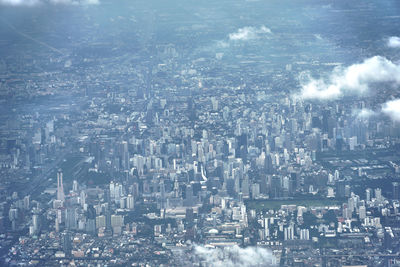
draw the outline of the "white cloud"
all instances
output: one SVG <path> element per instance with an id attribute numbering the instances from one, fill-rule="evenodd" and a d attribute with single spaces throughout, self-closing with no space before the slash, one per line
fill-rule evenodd
<path id="1" fill-rule="evenodd" d="M 55 4 L 75 5 L 96 5 L 100 4 L 99 0 L 50 0 L 50 3 Z"/>
<path id="2" fill-rule="evenodd" d="M 276 259 L 268 249 L 257 247 L 253 247 L 241 248 L 237 246 L 220 248 L 206 248 L 202 246 L 196 246 L 194 250 L 197 257 L 198 257 L 208 265 L 216 267 L 240 267 L 263 266 L 274 266 L 276 263 Z"/>
<path id="3" fill-rule="evenodd" d="M 377 115 L 377 113 L 370 109 L 365 108 L 361 109 L 357 109 L 353 111 L 353 115 L 360 119 L 367 119 L 376 115 Z"/>
<path id="4" fill-rule="evenodd" d="M 382 111 L 385 114 L 389 116 L 392 120 L 396 121 L 400 121 L 400 99 L 396 99 L 387 102 L 383 104 Z"/>
<path id="5" fill-rule="evenodd" d="M 41 4 L 53 4 L 58 5 L 56 4 L 71 5 L 96 5 L 100 3 L 100 1 L 98 0 L 0 0 L 0 5 L 17 6 L 33 6 Z"/>
<path id="6" fill-rule="evenodd" d="M 327 79 L 315 79 L 308 75 L 306 81 L 301 82 L 302 89 L 299 97 L 306 99 L 312 99 L 327 100 L 336 99 L 344 95 L 351 94 L 363 94 L 367 92 L 371 83 L 384 82 L 389 82 L 400 83 L 400 65 L 396 64 L 385 58 L 380 56 L 376 56 L 366 59 L 364 62 L 344 68 L 340 67 L 335 68 Z"/>
<path id="7" fill-rule="evenodd" d="M 387 46 L 393 48 L 400 48 L 400 37 L 395 36 L 391 36 L 393 37 L 388 38 L 387 42 Z"/>
<path id="8" fill-rule="evenodd" d="M 231 33 L 229 35 L 229 40 L 234 41 L 245 41 L 259 38 L 261 36 L 267 34 L 271 34 L 271 30 L 265 26 L 262 26 L 258 28 L 254 27 L 247 27 L 239 28 L 237 32 Z"/>
<path id="9" fill-rule="evenodd" d="M 216 46 L 219 48 L 228 48 L 230 46 L 228 42 L 224 41 L 217 41 Z"/>
<path id="10" fill-rule="evenodd" d="M 32 6 L 40 3 L 42 1 L 38 0 L 0 0 L 0 5 L 18 6 Z"/>
<path id="11" fill-rule="evenodd" d="M 319 34 L 314 34 L 314 37 L 318 40 L 323 40 L 322 36 Z"/>

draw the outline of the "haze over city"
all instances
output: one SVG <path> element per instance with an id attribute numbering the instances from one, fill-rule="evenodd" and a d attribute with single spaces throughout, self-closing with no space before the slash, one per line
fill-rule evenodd
<path id="1" fill-rule="evenodd" d="M 396 0 L 300 0 L 296 1 L 284 0 L 174 0 L 0 0 L 0 266 L 347 266 L 400 266 L 400 2 Z"/>

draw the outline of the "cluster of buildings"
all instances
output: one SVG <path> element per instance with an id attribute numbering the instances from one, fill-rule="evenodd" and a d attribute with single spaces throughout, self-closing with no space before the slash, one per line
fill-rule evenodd
<path id="1" fill-rule="evenodd" d="M 55 114 L 43 122 L 39 114 L 29 137 L 6 142 L 13 159 L 11 163 L 3 163 L 3 171 L 16 172 L 25 168 L 32 176 L 31 187 L 3 195 L 1 224 L 3 245 L 18 235 L 16 242 L 10 242 L 5 259 L 7 263 L 27 262 L 33 264 L 43 262 L 85 264 L 128 263 L 170 264 L 179 255 L 193 256 L 193 243 L 209 247 L 244 246 L 260 246 L 270 249 L 274 256 L 273 263 L 303 266 L 323 264 L 330 266 L 368 262 L 373 265 L 384 261 L 397 265 L 399 209 L 398 124 L 389 120 L 366 121 L 350 114 L 351 107 L 337 103 L 322 107 L 294 100 L 284 93 L 268 94 L 261 90 L 242 90 L 218 93 L 218 88 L 197 86 L 189 96 L 171 93 L 172 97 L 164 96 L 165 91 L 155 91 L 153 96 L 131 97 L 123 92 L 85 98 L 80 107 L 65 114 Z M 51 162 L 45 158 L 50 155 L 55 155 Z M 34 148 L 25 152 L 27 146 Z"/>

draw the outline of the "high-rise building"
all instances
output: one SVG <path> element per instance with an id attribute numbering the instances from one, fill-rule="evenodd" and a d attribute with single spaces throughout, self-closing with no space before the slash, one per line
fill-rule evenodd
<path id="1" fill-rule="evenodd" d="M 59 232 L 60 228 L 59 230 L 59 221 L 57 217 L 55 220 L 55 231 L 58 232 Z"/>
<path id="2" fill-rule="evenodd" d="M 377 201 L 381 201 L 383 197 L 382 196 L 382 192 L 380 188 L 376 188 L 375 191 L 375 199 L 376 197 Z"/>
<path id="3" fill-rule="evenodd" d="M 336 180 L 337 182 L 340 178 L 340 174 L 338 170 L 335 170 L 334 175 L 335 182 Z"/>
<path id="4" fill-rule="evenodd" d="M 80 203 L 83 208 L 85 208 L 86 200 L 86 193 L 85 191 L 81 191 L 80 193 L 80 197 L 79 200 L 80 198 Z"/>
<path id="5" fill-rule="evenodd" d="M 292 224 L 286 228 L 284 228 L 284 240 L 293 240 L 294 238 L 294 227 Z"/>
<path id="6" fill-rule="evenodd" d="M 113 181 L 111 181 L 109 186 L 110 196 L 111 200 L 114 200 L 115 196 L 115 186 Z"/>
<path id="7" fill-rule="evenodd" d="M 124 217 L 121 215 L 117 215 L 113 214 L 112 216 L 111 214 L 111 226 L 114 227 L 122 227 L 124 222 Z"/>
<path id="8" fill-rule="evenodd" d="M 393 189 L 392 187 L 392 199 L 394 199 L 398 200 L 400 197 L 400 184 L 397 182 L 393 182 L 392 185 Z"/>
<path id="9" fill-rule="evenodd" d="M 86 227 L 86 231 L 89 233 L 94 234 L 96 230 L 96 211 L 93 205 L 89 205 L 87 209 L 87 216 Z"/>
<path id="10" fill-rule="evenodd" d="M 73 192 L 78 192 L 78 183 L 75 179 L 73 182 L 73 187 L 72 188 Z"/>
<path id="11" fill-rule="evenodd" d="M 121 197 L 123 198 L 120 198 L 119 204 L 121 209 L 125 209 L 126 207 L 126 202 L 127 198 L 125 197 Z"/>
<path id="12" fill-rule="evenodd" d="M 65 199 L 65 198 L 63 186 L 63 175 L 61 169 L 60 169 L 57 174 L 57 200 L 63 201 L 64 203 Z"/>
<path id="13" fill-rule="evenodd" d="M 301 229 L 300 232 L 300 240 L 309 240 L 309 230 L 307 229 Z"/>
<path id="14" fill-rule="evenodd" d="M 70 255 L 72 249 L 71 238 L 69 233 L 67 232 L 68 233 L 64 233 L 62 237 L 63 246 L 63 250 L 66 255 Z"/>
<path id="15" fill-rule="evenodd" d="M 134 209 L 134 198 L 130 193 L 127 198 L 127 206 L 126 204 L 127 209 L 132 210 Z"/>
<path id="16" fill-rule="evenodd" d="M 76 209 L 73 207 L 69 207 L 66 211 L 66 218 L 65 225 L 67 229 L 76 229 L 77 227 L 77 220 Z"/>
<path id="17" fill-rule="evenodd" d="M 24 197 L 23 201 L 24 205 L 24 209 L 27 210 L 29 210 L 30 206 L 30 195 L 28 195 Z"/>
<path id="18" fill-rule="evenodd" d="M 99 215 L 101 216 L 97 216 L 96 219 L 96 226 L 97 230 L 99 228 L 106 227 L 106 217 L 103 215 Z"/>
<path id="19" fill-rule="evenodd" d="M 33 231 L 36 235 L 40 230 L 40 215 L 36 213 L 34 215 L 33 213 L 32 220 Z"/>
<path id="20" fill-rule="evenodd" d="M 369 202 L 371 201 L 371 190 L 372 189 L 368 188 L 366 190 L 366 201 Z"/>
<path id="21" fill-rule="evenodd" d="M 366 218 L 366 207 L 364 206 L 360 206 L 359 211 L 359 216 L 360 220 L 362 220 Z"/>
<path id="22" fill-rule="evenodd" d="M 124 217 L 121 215 L 111 215 L 111 225 L 113 232 L 114 235 L 118 235 L 121 234 L 121 230 L 124 224 Z"/>

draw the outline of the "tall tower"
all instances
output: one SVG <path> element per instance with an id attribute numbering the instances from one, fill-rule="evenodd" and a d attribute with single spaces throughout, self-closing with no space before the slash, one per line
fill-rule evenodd
<path id="1" fill-rule="evenodd" d="M 60 168 L 57 174 L 57 200 L 65 201 L 65 198 L 63 186 L 63 175 L 61 170 Z"/>

